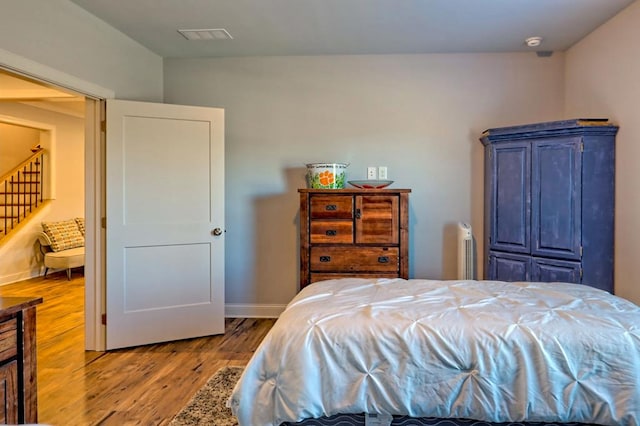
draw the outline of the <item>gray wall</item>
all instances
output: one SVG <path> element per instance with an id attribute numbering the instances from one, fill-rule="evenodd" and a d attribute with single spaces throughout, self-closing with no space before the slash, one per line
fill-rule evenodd
<path id="1" fill-rule="evenodd" d="M 0 16 L 0 49 L 7 51 L 56 70 L 113 91 L 117 98 L 150 101 L 162 101 L 162 58 L 90 14 L 68 0 L 3 0 Z"/>
<path id="2" fill-rule="evenodd" d="M 634 256 L 639 236 L 637 195 L 635 191 L 638 120 L 636 104 L 638 57 L 633 41 L 637 39 L 638 1 L 566 53 L 556 53 L 549 59 L 527 54 L 277 57 L 164 60 L 152 53 L 67 0 L 7 0 L 0 15 L 0 63 L 5 51 L 113 91 L 118 98 L 223 107 L 226 111 L 227 303 L 284 304 L 295 294 L 298 274 L 297 188 L 304 186 L 304 163 L 319 161 L 347 161 L 350 179 L 363 178 L 368 165 L 387 165 L 395 186 L 411 188 L 411 276 L 429 278 L 452 278 L 455 274 L 455 221 L 470 220 L 479 242 L 482 238 L 482 151 L 477 138 L 485 128 L 585 115 L 607 116 L 619 122 L 616 253 L 616 290 L 638 303 L 640 296 L 634 283 Z"/>
<path id="3" fill-rule="evenodd" d="M 93 90 L 100 94 L 110 92 L 118 98 L 161 102 L 163 98 L 162 87 L 162 58 L 122 34 L 68 0 L 3 0 L 0 16 L 0 66 L 23 71 L 56 83 L 66 83 L 69 87 Z M 57 168 L 57 202 L 50 205 L 23 228 L 20 236 L 3 245 L 0 251 L 0 284 L 26 279 L 40 273 L 40 264 L 34 255 L 38 249 L 35 243 L 35 237 L 42 220 L 55 220 L 84 215 L 84 120 L 12 103 L 1 103 L 0 115 L 31 120 L 55 127 L 58 136 L 57 157 L 60 161 Z"/>
<path id="4" fill-rule="evenodd" d="M 615 293 L 640 305 L 640 286 L 637 281 L 636 255 L 640 250 L 640 199 L 638 187 L 640 180 L 640 168 L 637 163 L 640 156 L 640 109 L 638 105 L 640 100 L 640 57 L 637 43 L 640 38 L 640 2 L 636 1 L 611 20 L 570 49 L 567 55 L 566 84 L 566 115 L 577 117 L 592 116 L 609 118 L 620 126 L 616 141 L 616 206 L 615 263 Z"/>
<path id="5" fill-rule="evenodd" d="M 456 278 L 456 221 L 471 221 L 479 243 L 482 237 L 483 195 L 482 146 L 477 138 L 489 127 L 557 119 L 562 116 L 564 60 L 562 53 L 541 59 L 532 53 L 495 54 L 407 55 L 168 59 L 164 60 L 165 102 L 226 108 L 226 302 L 234 304 L 286 304 L 298 289 L 298 188 L 305 187 L 305 163 L 318 161 L 349 162 L 348 179 L 364 179 L 367 166 L 386 165 L 395 187 L 412 189 L 410 200 L 410 276 L 418 278 Z"/>

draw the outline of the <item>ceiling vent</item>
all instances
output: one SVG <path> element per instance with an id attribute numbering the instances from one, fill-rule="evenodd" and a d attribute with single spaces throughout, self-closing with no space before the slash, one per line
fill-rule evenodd
<path id="1" fill-rule="evenodd" d="M 233 38 L 226 29 L 182 29 L 177 31 L 188 40 L 225 40 Z"/>

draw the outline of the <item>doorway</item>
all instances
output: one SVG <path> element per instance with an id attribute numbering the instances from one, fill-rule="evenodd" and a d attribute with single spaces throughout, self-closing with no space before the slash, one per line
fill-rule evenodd
<path id="1" fill-rule="evenodd" d="M 86 258 L 85 265 L 85 350 L 104 350 L 104 337 L 100 319 L 103 303 L 102 291 L 100 286 L 102 282 L 96 278 L 103 276 L 100 245 L 102 241 L 100 229 L 97 225 L 103 212 L 100 189 L 102 184 L 101 141 L 100 121 L 104 118 L 101 99 L 67 87 L 76 86 L 82 88 L 83 83 L 69 76 L 62 75 L 46 67 L 30 64 L 25 72 L 6 66 L 7 58 L 0 57 L 0 85 L 3 95 L 7 92 L 3 88 L 12 85 L 18 88 L 4 98 L 0 98 L 0 111 L 8 105 L 15 104 L 14 113 L 28 108 L 39 109 L 51 115 L 68 115 L 81 124 L 80 157 L 75 159 L 76 164 L 85 165 L 81 176 L 76 176 L 83 184 L 82 201 L 86 226 L 85 245 Z M 86 84 L 92 91 L 108 96 L 112 96 L 111 92 Z M 52 75 L 62 80 L 61 85 L 49 83 L 45 80 L 53 81 L 47 75 Z M 64 87 L 65 80 L 72 83 Z"/>

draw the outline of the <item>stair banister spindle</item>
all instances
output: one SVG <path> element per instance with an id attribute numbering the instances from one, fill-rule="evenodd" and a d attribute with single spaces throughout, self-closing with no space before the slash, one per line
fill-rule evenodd
<path id="1" fill-rule="evenodd" d="M 29 214 L 32 212 L 33 199 L 34 189 L 34 181 L 33 166 L 33 162 L 32 162 L 28 164 L 29 172 L 28 170 L 29 180 L 29 201 L 28 205 L 24 211 L 28 210 Z"/>
<path id="2" fill-rule="evenodd" d="M 36 173 L 39 179 L 39 182 L 37 186 L 36 200 L 35 205 L 37 209 L 39 202 L 43 201 L 42 200 L 43 179 L 41 175 L 41 173 Z M 35 162 L 34 161 L 35 165 L 36 172 L 40 172 L 40 165 L 42 161 L 42 155 L 39 155 L 41 156 L 37 158 Z"/>
<path id="3" fill-rule="evenodd" d="M 7 230 L 7 225 L 8 205 L 7 201 L 8 195 L 7 181 L 6 180 L 3 182 L 4 190 L 4 215 L 3 219 L 4 221 L 3 232 L 6 236 Z"/>
<path id="4" fill-rule="evenodd" d="M 18 201 L 14 207 L 16 211 L 15 217 L 17 215 L 17 223 L 20 223 L 20 203 L 26 200 L 26 187 L 24 183 L 25 181 L 23 173 L 22 180 L 21 182 L 21 178 L 21 173 L 22 172 L 18 171 L 17 176 L 18 197 Z M 19 194 L 22 190 L 22 196 Z"/>
<path id="5" fill-rule="evenodd" d="M 10 230 L 12 230 L 14 226 L 13 225 L 14 208 L 15 204 L 15 189 L 14 191 L 15 185 L 15 181 L 13 176 L 11 179 L 11 195 L 10 216 Z"/>
<path id="6" fill-rule="evenodd" d="M 25 182 L 25 193 L 28 194 L 25 198 L 24 212 L 25 218 L 29 211 L 29 214 L 31 210 L 32 188 L 32 184 L 33 178 L 29 171 L 27 166 L 25 166 L 24 176 Z M 29 166 L 32 164 L 30 162 Z M 26 201 L 28 198 L 28 202 Z"/>

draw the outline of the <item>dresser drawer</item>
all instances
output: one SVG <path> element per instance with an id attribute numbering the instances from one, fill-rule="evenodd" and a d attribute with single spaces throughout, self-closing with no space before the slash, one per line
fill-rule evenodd
<path id="1" fill-rule="evenodd" d="M 12 318 L 0 323 L 0 363 L 17 355 L 17 318 Z"/>
<path id="2" fill-rule="evenodd" d="M 311 219 L 353 219 L 353 197 L 348 195 L 313 195 L 310 200 L 310 215 Z"/>
<path id="3" fill-rule="evenodd" d="M 397 247 L 312 247 L 310 251 L 311 254 L 310 259 L 311 271 L 315 272 L 318 271 L 344 272 L 348 271 L 357 272 L 397 272 L 399 264 L 399 251 Z"/>
<path id="4" fill-rule="evenodd" d="M 342 273 L 310 273 L 310 283 L 326 280 L 345 278 L 390 278 L 398 278 L 399 274 L 396 272 L 387 272 L 365 273 L 353 273 L 346 272 Z"/>
<path id="5" fill-rule="evenodd" d="M 310 241 L 312 244 L 317 243 L 353 243 L 353 221 L 349 220 L 312 220 L 310 227 Z"/>

